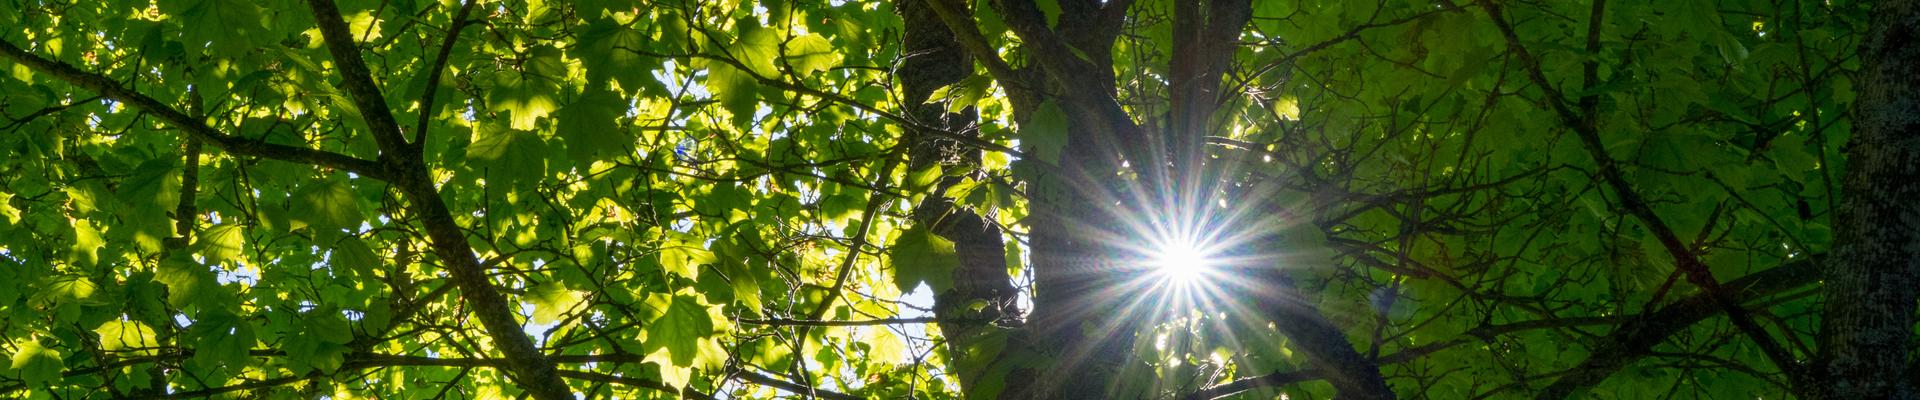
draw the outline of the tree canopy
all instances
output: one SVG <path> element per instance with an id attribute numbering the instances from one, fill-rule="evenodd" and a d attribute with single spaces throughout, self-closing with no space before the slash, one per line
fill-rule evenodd
<path id="1" fill-rule="evenodd" d="M 1920 260 L 1920 48 L 1911 45 L 1920 10 L 1904 1 L 1729 0 L 1536 2 L 1497 0 L 578 0 L 0 0 L 0 341 L 0 398 L 112 398 L 1245 398 L 1891 398 L 1914 395 L 1913 333 Z"/>

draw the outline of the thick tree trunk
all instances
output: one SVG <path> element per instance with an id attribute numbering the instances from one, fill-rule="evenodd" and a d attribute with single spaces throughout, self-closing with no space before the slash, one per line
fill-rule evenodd
<path id="1" fill-rule="evenodd" d="M 1059 24 L 1049 27 L 1031 1 L 1005 0 L 992 3 L 1024 41 L 1035 76 L 1021 76 L 1005 71 L 995 73 L 1008 88 L 1044 88 L 1068 119 L 1067 152 L 1043 175 L 1027 182 L 1032 213 L 1030 239 L 1035 275 L 1035 306 L 1019 345 L 1049 357 L 1044 369 L 1009 377 L 1007 398 L 1104 398 L 1139 396 L 1129 384 L 1115 379 L 1129 365 L 1132 342 L 1140 324 L 1119 313 L 1118 305 L 1130 300 L 1128 294 L 1113 291 L 1132 271 L 1124 268 L 1114 235 L 1132 235 L 1122 222 L 1172 207 L 1199 206 L 1195 194 L 1208 192 L 1201 148 L 1218 102 L 1221 77 L 1232 58 L 1232 45 L 1250 18 L 1250 2 L 1239 0 L 1198 1 L 1181 5 L 1174 65 L 1172 115 L 1156 141 L 1116 102 L 1108 52 L 1125 8 L 1107 8 L 1088 2 L 1064 1 Z M 1301 304 L 1279 271 L 1265 271 L 1267 289 L 1246 297 L 1286 329 L 1284 333 L 1303 345 L 1317 368 L 1327 369 L 1344 396 L 1369 399 L 1393 397 L 1375 365 L 1358 354 L 1341 331 L 1310 305 Z M 901 69 L 903 80 L 924 78 L 931 66 Z M 922 51 L 909 32 L 909 51 L 931 60 L 940 51 Z M 1023 119 L 1033 114 L 1034 102 L 1024 102 L 1014 113 Z M 910 101 L 936 86 L 908 86 Z M 971 27 L 947 18 L 951 30 L 969 34 Z M 1124 167 L 1136 172 L 1131 179 L 1116 179 Z M 990 58 L 992 53 L 975 48 L 975 57 Z M 909 18 L 917 11 L 902 7 Z"/>
<path id="2" fill-rule="evenodd" d="M 1116 217 L 1099 206 L 1105 202 L 1082 191 L 1101 189 L 1094 176 L 1114 176 L 1113 169 L 1089 169 L 1072 154 L 1063 161 L 1062 176 L 1037 182 L 1031 188 L 1052 194 L 1052 199 L 1036 201 L 1030 239 L 1036 279 L 1035 310 L 1028 324 L 1031 343 L 1036 349 L 1050 353 L 1053 362 L 1037 377 L 1039 384 L 1018 398 L 1046 399 L 1055 398 L 1125 398 L 1139 395 L 1135 393 L 1120 393 L 1113 378 L 1124 367 L 1131 354 L 1131 346 L 1137 324 L 1116 314 L 1118 304 L 1126 300 L 1121 292 L 1101 290 L 1122 285 L 1114 255 L 1117 251 L 1101 241 L 1099 231 L 1111 231 Z"/>
<path id="3" fill-rule="evenodd" d="M 914 223 L 953 243 L 961 262 L 953 277 L 954 289 L 935 294 L 935 311 L 950 354 L 966 354 L 984 335 L 994 329 L 996 321 L 1017 322 L 1021 312 L 1016 304 L 1017 292 L 1008 273 L 1002 231 L 987 215 L 954 202 L 943 194 L 950 187 L 965 180 L 963 174 L 948 174 L 932 193 L 915 206 L 912 217 Z M 921 125 L 974 137 L 979 136 L 977 111 L 971 107 L 951 113 L 947 99 L 929 99 L 931 94 L 942 87 L 959 83 L 972 74 L 972 61 L 925 0 L 899 0 L 894 3 L 907 28 L 903 36 L 905 55 L 897 72 L 906 95 L 906 115 Z M 909 170 L 917 170 L 938 165 L 945 171 L 966 171 L 964 175 L 975 175 L 981 155 L 980 150 L 927 132 L 910 132 Z M 957 371 L 963 389 L 972 394 L 977 383 L 988 371 Z M 976 310 L 971 305 L 981 302 L 987 306 Z"/>
<path id="4" fill-rule="evenodd" d="M 914 210 L 913 219 L 943 238 L 953 241 L 962 262 L 954 277 L 955 290 L 938 294 L 940 305 L 964 305 L 977 300 L 988 301 L 984 310 L 959 313 L 959 307 L 944 307 L 935 310 L 944 321 L 973 320 L 983 323 L 1004 318 L 1017 318 L 1019 311 L 1014 303 L 1017 293 L 1006 270 L 1005 246 L 1001 230 L 987 214 L 955 203 L 943 193 L 969 176 L 978 177 L 981 150 L 929 133 L 915 131 L 910 139 L 909 167 L 912 171 L 938 164 L 947 173 L 933 194 L 924 199 Z M 903 60 L 899 73 L 907 95 L 909 115 L 922 125 L 972 137 L 979 137 L 977 110 L 970 107 L 951 113 L 947 99 L 930 99 L 929 95 L 939 88 L 959 83 L 972 74 L 972 61 L 928 7 L 921 0 L 901 0 L 899 9 L 910 28 L 903 36 L 909 56 Z"/>
<path id="5" fill-rule="evenodd" d="M 1907 370 L 1915 319 L 1916 286 L 1920 283 L 1920 228 L 1920 79 L 1920 48 L 1912 42 L 1920 32 L 1920 4 L 1908 1 L 1882 1 L 1874 7 L 1873 17 L 1860 51 L 1864 66 L 1856 81 L 1859 95 L 1854 104 L 1854 127 L 1843 190 L 1834 223 L 1836 243 L 1824 274 L 1827 293 L 1815 369 L 1823 381 L 1816 390 L 1819 397 L 1830 399 L 1914 398 L 1915 394 Z"/>

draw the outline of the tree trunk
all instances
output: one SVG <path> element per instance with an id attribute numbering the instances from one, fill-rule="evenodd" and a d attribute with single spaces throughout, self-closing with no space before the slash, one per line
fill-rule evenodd
<path id="1" fill-rule="evenodd" d="M 913 209 L 912 222 L 954 243 L 961 266 L 953 272 L 954 288 L 935 294 L 934 310 L 949 353 L 961 358 L 996 328 L 994 322 L 1017 323 L 1021 313 L 1016 303 L 1018 293 L 1009 277 L 1002 231 L 987 214 L 956 203 L 943 193 L 969 176 L 977 176 L 981 153 L 979 149 L 926 132 L 910 132 L 909 171 L 938 165 L 945 171 L 966 171 L 960 174 L 949 174 Z M 972 60 L 924 0 L 899 0 L 894 3 L 907 28 L 903 36 L 905 55 L 897 72 L 906 96 L 906 115 L 921 125 L 978 138 L 978 113 L 972 106 L 951 113 L 948 100 L 928 98 L 938 89 L 961 82 L 972 74 Z M 964 392 L 972 393 L 989 371 L 956 371 Z M 970 306 L 980 303 L 987 305 L 977 310 Z"/>
<path id="2" fill-rule="evenodd" d="M 1818 397 L 1830 399 L 1913 398 L 1907 363 L 1913 331 L 1917 287 L 1920 281 L 1920 210 L 1920 79 L 1920 47 L 1911 43 L 1920 32 L 1920 4 L 1906 1 L 1881 1 L 1876 7 L 1860 52 L 1864 64 L 1856 80 L 1859 94 L 1854 104 L 1854 127 L 1843 190 L 1834 222 L 1835 245 L 1824 273 L 1826 288 L 1825 312 L 1819 336 L 1820 352 L 1815 362 L 1816 373 L 1824 380 L 1816 389 Z"/>

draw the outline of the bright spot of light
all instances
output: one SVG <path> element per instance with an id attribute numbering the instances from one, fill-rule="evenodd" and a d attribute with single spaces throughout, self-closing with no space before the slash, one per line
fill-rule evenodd
<path id="1" fill-rule="evenodd" d="M 1154 272 L 1170 282 L 1184 285 L 1202 281 L 1210 271 L 1214 262 L 1206 249 L 1194 243 L 1186 241 L 1173 241 L 1173 242 L 1161 244 L 1152 255 L 1150 265 Z"/>

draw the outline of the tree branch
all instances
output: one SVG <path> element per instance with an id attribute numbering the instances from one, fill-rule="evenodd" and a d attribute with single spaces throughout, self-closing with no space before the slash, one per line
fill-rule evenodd
<path id="1" fill-rule="evenodd" d="M 779 379 L 755 372 L 736 368 L 733 372 L 738 376 L 749 382 L 778 388 L 793 393 L 833 400 L 858 400 L 862 398 L 856 396 L 812 387 Z"/>
<path id="2" fill-rule="evenodd" d="M 1657 311 L 1629 319 L 1611 334 L 1602 337 L 1603 341 L 1589 350 L 1589 357 L 1550 384 L 1535 397 L 1540 400 L 1554 400 L 1568 398 L 1583 389 L 1600 383 L 1612 374 L 1649 353 L 1653 347 L 1663 342 L 1670 336 L 1707 318 L 1718 315 L 1724 310 L 1712 294 L 1702 293 L 1675 302 Z M 1816 283 L 1820 277 L 1819 261 L 1823 257 L 1816 256 L 1748 275 L 1731 281 L 1722 286 L 1736 302 L 1744 303 L 1764 298 L 1778 293 Z"/>
<path id="3" fill-rule="evenodd" d="M 1279 372 L 1253 377 L 1240 379 L 1198 391 L 1181 398 L 1188 400 L 1210 400 L 1228 396 L 1261 387 L 1275 387 L 1316 380 L 1324 378 L 1322 371 L 1313 369 Z"/>
<path id="4" fill-rule="evenodd" d="M 441 78 L 450 57 L 451 52 L 461 33 L 470 23 L 468 17 L 478 0 L 467 0 L 456 13 L 436 56 L 434 63 L 430 67 L 425 89 L 420 101 L 420 110 L 417 120 L 413 141 L 417 150 L 424 149 L 424 141 L 428 125 L 433 115 L 433 108 L 435 104 L 435 95 L 440 85 Z"/>
<path id="5" fill-rule="evenodd" d="M 888 203 L 887 198 L 879 192 L 870 195 L 858 226 L 847 249 L 847 253 L 838 267 L 834 282 L 827 292 L 824 299 L 812 310 L 806 314 L 810 320 L 820 320 L 842 296 L 853 269 L 862 253 L 861 249 L 868 244 L 868 236 L 873 226 L 873 220 L 882 213 Z M 903 151 L 896 150 L 884 161 L 883 166 L 875 174 L 873 186 L 885 187 Z M 800 324 L 794 337 L 807 337 L 807 331 L 813 327 Z M 804 353 L 803 348 L 805 342 L 796 342 L 795 353 Z M 805 363 L 796 363 L 795 368 L 804 371 Z M 796 374 L 798 379 L 808 379 L 807 374 Z M 810 388 L 811 381 L 802 383 Z"/>
<path id="6" fill-rule="evenodd" d="M 1617 162 L 1607 152 L 1599 134 L 1597 113 L 1592 112 L 1597 94 L 1586 94 L 1580 101 L 1581 110 L 1576 110 L 1546 77 L 1537 59 L 1521 43 L 1512 25 L 1507 22 L 1501 7 L 1490 0 L 1477 0 L 1508 42 L 1508 47 L 1523 64 L 1529 78 L 1547 94 L 1547 101 L 1565 123 L 1574 131 L 1597 164 L 1602 178 L 1618 197 L 1622 207 L 1651 231 L 1675 260 L 1677 268 L 1684 272 L 1689 281 L 1703 290 L 1726 312 L 1735 325 L 1755 342 L 1772 363 L 1786 373 L 1796 388 L 1803 388 L 1801 368 L 1792 355 L 1752 318 L 1750 314 L 1728 295 L 1703 262 L 1654 211 L 1625 178 Z M 1588 53 L 1598 52 L 1597 32 L 1604 18 L 1604 0 L 1596 0 L 1589 23 Z M 1589 86 L 1596 81 L 1597 60 L 1590 58 L 1583 67 Z"/>
<path id="7" fill-rule="evenodd" d="M 860 326 L 935 323 L 941 320 L 931 317 L 921 317 L 919 318 L 895 318 L 864 320 L 848 320 L 844 321 L 828 320 L 810 320 L 775 318 L 767 319 L 741 319 L 737 322 L 758 325 L 783 326 L 825 326 L 829 327 Z"/>
<path id="8" fill-rule="evenodd" d="M 307 0 L 315 18 L 327 49 L 334 59 L 336 67 L 343 79 L 342 86 L 352 98 L 355 105 L 363 116 L 374 138 L 384 153 L 396 152 L 409 147 L 379 87 L 371 77 L 371 73 L 359 53 L 359 49 L 349 28 L 332 0 Z"/>
<path id="9" fill-rule="evenodd" d="M 947 0 L 924 0 L 924 2 L 947 28 L 954 33 L 955 40 L 985 66 L 989 73 L 1004 86 L 1009 88 L 1026 86 L 1020 76 L 991 46 L 972 18 L 962 14 L 963 9 L 957 9 Z"/>
<path id="10" fill-rule="evenodd" d="M 565 370 L 558 372 L 560 376 L 570 379 L 615 383 L 623 385 L 647 388 L 675 394 L 683 398 L 701 400 L 715 400 L 714 396 L 696 391 L 690 388 L 675 388 L 662 382 L 625 376 L 620 376 L 588 371 Z"/>
<path id="11" fill-rule="evenodd" d="M 8 42 L 0 41 L 0 56 L 25 66 L 34 72 L 46 74 L 80 88 L 91 91 L 152 115 L 164 122 L 221 150 L 238 155 L 315 165 L 337 169 L 376 179 L 387 180 L 390 176 L 377 163 L 347 155 L 308 148 L 275 144 L 221 133 L 207 124 L 157 100 L 126 87 L 103 75 L 87 72 L 66 64 L 38 56 Z"/>
<path id="12" fill-rule="evenodd" d="M 439 191 L 421 154 L 407 143 L 363 61 L 348 29 L 332 0 L 308 0 L 327 45 L 344 80 L 343 84 L 353 97 L 381 149 L 383 165 L 390 171 L 392 185 L 407 196 L 413 209 L 420 217 L 432 248 L 495 344 L 506 359 L 506 369 L 526 391 L 541 400 L 569 400 L 574 398 L 572 392 L 551 362 L 522 330 L 514 307 L 492 282 Z"/>
<path id="13" fill-rule="evenodd" d="M 1174 193 L 1192 193 L 1199 190 L 1197 180 L 1202 179 L 1205 140 L 1212 132 L 1211 125 L 1221 100 L 1227 93 L 1222 92 L 1222 77 L 1233 58 L 1237 40 L 1251 17 L 1251 3 L 1246 0 L 1195 0 L 1175 6 L 1173 27 L 1174 45 L 1170 62 L 1168 124 L 1160 133 L 1170 156 L 1171 169 L 1157 161 L 1149 172 L 1168 174 L 1162 180 L 1174 183 Z"/>
<path id="14" fill-rule="evenodd" d="M 1295 349 L 1305 355 L 1309 366 L 1326 372 L 1322 374 L 1335 387 L 1341 398 L 1379 400 L 1396 398 L 1380 372 L 1378 363 L 1359 354 L 1344 332 L 1313 305 L 1299 301 L 1298 290 L 1286 272 L 1272 267 L 1254 267 L 1245 272 L 1258 284 L 1245 294 L 1279 328 L 1280 332 L 1296 344 Z"/>
<path id="15" fill-rule="evenodd" d="M 1651 349 L 1679 331 L 1721 313 L 1711 296 L 1702 293 L 1677 301 L 1655 312 L 1623 318 L 1577 318 L 1533 321 L 1478 327 L 1464 333 L 1465 337 L 1424 346 L 1381 357 L 1378 361 L 1382 364 L 1404 363 L 1455 346 L 1514 332 L 1608 323 L 1615 320 L 1629 320 L 1588 352 L 1592 355 L 1579 365 L 1563 374 L 1535 398 L 1542 400 L 1566 398 L 1580 389 L 1597 384 L 1632 362 L 1649 354 Z M 1742 303 L 1756 301 L 1780 293 L 1813 284 L 1819 279 L 1818 256 L 1743 276 L 1724 285 Z M 1244 378 L 1207 388 L 1184 397 L 1190 400 L 1219 398 L 1260 387 L 1280 386 L 1325 378 L 1323 369 L 1305 369 Z"/>

